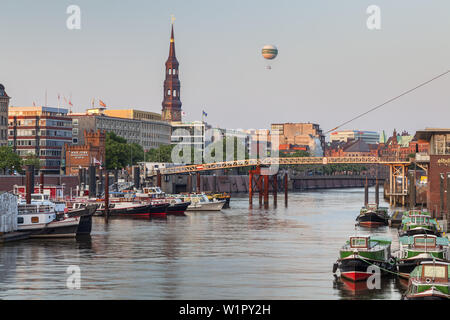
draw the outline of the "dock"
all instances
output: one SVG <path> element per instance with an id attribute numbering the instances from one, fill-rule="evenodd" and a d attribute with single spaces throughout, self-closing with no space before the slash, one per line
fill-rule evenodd
<path id="1" fill-rule="evenodd" d="M 401 224 L 402 221 L 403 211 L 399 210 L 395 210 L 397 211 L 394 211 L 389 220 L 389 226 L 394 228 L 398 228 Z"/>

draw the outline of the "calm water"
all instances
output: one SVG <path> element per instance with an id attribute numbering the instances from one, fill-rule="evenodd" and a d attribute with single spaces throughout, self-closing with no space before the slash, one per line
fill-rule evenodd
<path id="1" fill-rule="evenodd" d="M 231 208 L 216 212 L 201 213 L 192 212 L 182 216 L 170 216 L 165 219 L 140 220 L 126 219 L 111 219 L 107 225 L 101 217 L 94 218 L 92 236 L 83 240 L 29 240 L 0 246 L 0 298 L 7 299 L 399 299 L 404 289 L 396 278 L 383 279 L 381 290 L 369 290 L 352 286 L 334 278 L 331 267 L 338 257 L 339 249 L 351 234 L 366 234 L 366 230 L 355 230 L 355 219 L 363 201 L 363 189 L 341 189 L 315 192 L 291 193 L 288 208 L 284 207 L 284 196 L 279 194 L 278 207 L 274 209 L 270 198 L 270 208 L 265 210 L 256 205 L 249 211 L 246 196 L 232 198 Z M 81 269 L 81 290 L 71 290 L 66 288 L 67 268 L 71 265 L 78 265 Z M 393 247 L 398 246 L 396 230 L 385 227 L 376 231 L 381 234 L 393 238 Z"/>

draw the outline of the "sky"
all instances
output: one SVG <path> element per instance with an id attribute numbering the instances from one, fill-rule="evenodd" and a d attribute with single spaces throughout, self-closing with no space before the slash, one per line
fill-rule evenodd
<path id="1" fill-rule="evenodd" d="M 206 120 L 217 128 L 270 128 L 271 123 L 294 122 L 316 122 L 326 131 L 391 98 L 437 75 L 450 69 L 450 1 L 446 0 L 276 0 L 207 0 L 131 0 L 127 1 L 111 0 L 0 0 L 0 81 L 5 87 L 13 106 L 45 105 L 45 91 L 49 106 L 57 106 L 57 95 L 72 97 L 75 112 L 81 112 L 90 107 L 92 98 L 101 99 L 112 109 L 129 108 L 160 112 L 163 96 L 164 66 L 169 50 L 171 15 L 175 16 L 175 40 L 177 57 L 180 63 L 181 99 L 186 121 L 201 120 L 203 109 L 208 115 Z M 450 74 L 341 128 L 392 132 L 394 128 L 412 133 L 426 127 L 450 127 Z M 65 26 L 69 15 L 65 12 L 69 5 L 78 5 L 81 10 L 81 30 L 70 30 Z M 366 11 L 370 5 L 379 5 L 381 16 L 381 30 L 368 30 L 366 23 L 369 16 Z M 279 56 L 270 63 L 261 56 L 261 48 L 267 44 L 277 45 Z"/>

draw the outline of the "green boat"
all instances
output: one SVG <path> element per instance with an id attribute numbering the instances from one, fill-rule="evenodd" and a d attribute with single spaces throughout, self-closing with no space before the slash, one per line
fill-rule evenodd
<path id="1" fill-rule="evenodd" d="M 368 267 L 374 264 L 383 270 L 395 270 L 395 260 L 391 255 L 391 240 L 383 238 L 368 235 L 366 236 L 352 236 L 340 250 L 340 257 L 333 267 L 333 273 L 339 268 L 342 277 L 354 281 L 358 281 L 365 280 L 370 277 L 373 273 Z"/>
<path id="2" fill-rule="evenodd" d="M 446 262 L 427 261 L 422 263 L 414 268 L 410 275 L 407 292 L 405 294 L 403 298 L 410 300 L 449 300 L 450 298 L 449 288 L 450 284 L 450 263 Z"/>
<path id="3" fill-rule="evenodd" d="M 399 277 L 408 278 L 413 269 L 423 261 L 432 261 L 434 260 L 446 262 L 449 254 L 449 239 L 447 238 L 439 237 L 435 235 L 421 234 L 417 235 L 399 237 L 400 248 L 397 268 L 398 266 Z"/>
<path id="4" fill-rule="evenodd" d="M 437 223 L 436 219 L 431 217 L 430 213 L 417 210 L 411 210 L 403 213 L 402 220 L 401 228 L 399 232 L 400 236 L 410 236 L 418 234 L 429 234 L 439 236 L 441 236 L 441 231 Z"/>

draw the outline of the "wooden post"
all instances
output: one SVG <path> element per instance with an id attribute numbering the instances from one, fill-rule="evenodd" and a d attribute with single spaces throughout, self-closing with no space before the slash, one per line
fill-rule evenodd
<path id="1" fill-rule="evenodd" d="M 31 204 L 31 195 L 34 191 L 34 187 L 32 184 L 32 180 L 31 175 L 35 174 L 34 173 L 34 168 L 31 166 L 27 166 L 26 169 L 26 204 Z"/>
<path id="2" fill-rule="evenodd" d="M 161 174 L 159 170 L 157 172 L 157 187 L 161 188 L 162 183 L 161 182 L 162 178 L 161 180 Z"/>
<path id="3" fill-rule="evenodd" d="M 201 181 L 200 172 L 196 172 L 196 192 L 199 193 L 201 192 Z"/>
<path id="4" fill-rule="evenodd" d="M 411 210 L 415 208 L 416 204 L 416 193 L 415 176 L 415 172 L 411 171 L 410 173 L 409 196 L 409 206 Z"/>
<path id="5" fill-rule="evenodd" d="M 249 175 L 249 204 L 251 208 L 252 205 L 253 189 L 253 174 L 250 170 Z"/>
<path id="6" fill-rule="evenodd" d="M 286 172 L 284 176 L 284 184 L 285 200 L 285 205 L 287 208 L 288 204 L 288 173 Z"/>
<path id="7" fill-rule="evenodd" d="M 44 175 L 43 171 L 41 171 L 40 176 L 40 193 L 42 194 L 44 190 Z"/>
<path id="8" fill-rule="evenodd" d="M 440 218 L 442 211 L 443 213 L 444 207 L 444 177 L 442 173 L 440 176 L 440 202 L 439 211 L 437 214 L 436 218 Z"/>
<path id="9" fill-rule="evenodd" d="M 364 188 L 364 204 L 366 208 L 368 205 L 369 199 L 368 184 L 368 180 L 366 175 L 366 180 Z"/>
<path id="10" fill-rule="evenodd" d="M 105 170 L 105 220 L 108 221 L 109 215 L 109 174 L 108 170 Z"/>
<path id="11" fill-rule="evenodd" d="M 276 208 L 277 204 L 277 199 L 278 185 L 277 176 L 278 178 L 277 174 L 276 174 L 272 176 L 273 178 L 273 197 L 274 205 Z"/>
<path id="12" fill-rule="evenodd" d="M 263 195 L 262 180 L 262 176 L 260 174 L 258 177 L 257 184 L 259 195 L 259 204 L 261 207 L 262 203 Z"/>
<path id="13" fill-rule="evenodd" d="M 375 201 L 378 208 L 379 205 L 379 183 L 378 179 L 376 179 L 375 190 Z"/>
<path id="14" fill-rule="evenodd" d="M 265 175 L 263 176 L 264 180 L 264 206 L 267 207 L 268 207 L 269 203 L 269 176 L 267 175 Z"/>
<path id="15" fill-rule="evenodd" d="M 189 172 L 187 179 L 187 190 L 185 190 L 189 193 L 193 192 L 192 191 L 192 176 Z"/>
<path id="16" fill-rule="evenodd" d="M 446 217 L 447 223 L 449 223 L 450 215 L 450 172 L 447 172 L 447 178 L 446 176 L 447 184 L 447 204 Z"/>

